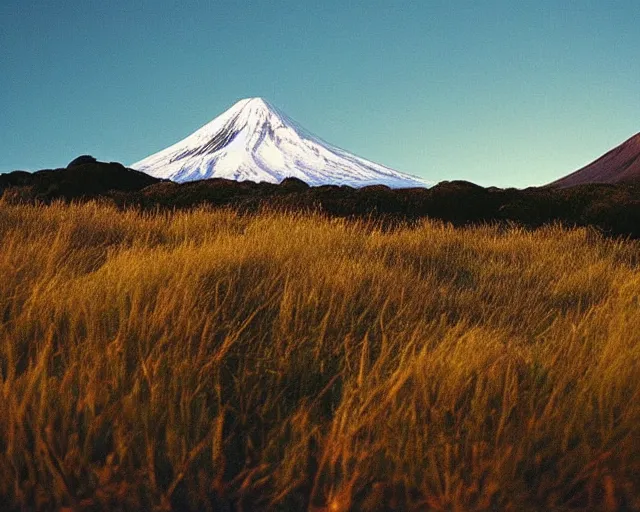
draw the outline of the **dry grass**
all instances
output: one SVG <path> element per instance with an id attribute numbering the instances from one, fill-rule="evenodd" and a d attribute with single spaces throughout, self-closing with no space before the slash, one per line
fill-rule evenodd
<path id="1" fill-rule="evenodd" d="M 457 230 L 431 221 L 390 231 L 371 224 L 283 214 L 254 217 L 204 209 L 174 214 L 145 214 L 93 204 L 45 207 L 0 205 L 0 500 L 17 508 L 92 510 L 178 509 L 217 510 L 232 502 L 238 509 L 383 510 L 437 510 L 640 509 L 640 245 L 606 240 L 586 229 L 567 231 L 555 226 L 532 232 L 484 227 Z"/>

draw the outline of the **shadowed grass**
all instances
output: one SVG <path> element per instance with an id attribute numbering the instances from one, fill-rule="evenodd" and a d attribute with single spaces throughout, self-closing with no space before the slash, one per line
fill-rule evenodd
<path id="1" fill-rule="evenodd" d="M 0 205 L 0 500 L 14 507 L 101 509 L 215 510 L 230 503 L 241 509 L 379 510 L 594 509 L 640 509 L 640 276 L 638 243 L 605 240 L 591 230 L 548 227 L 534 231 L 485 227 L 458 229 L 430 221 L 390 230 L 371 222 L 352 222 L 292 214 L 247 215 L 204 209 L 172 213 L 123 212 L 102 204 L 22 206 Z"/>

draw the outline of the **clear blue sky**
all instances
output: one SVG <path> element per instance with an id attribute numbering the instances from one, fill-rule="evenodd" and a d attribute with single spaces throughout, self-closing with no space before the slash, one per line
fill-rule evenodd
<path id="1" fill-rule="evenodd" d="M 183 138 L 243 97 L 262 96 L 323 139 L 380 163 L 433 180 L 466 179 L 483 185 L 518 186 L 541 184 L 573 171 L 640 130 L 640 2 L 636 0 L 507 0 L 412 0 L 232 1 L 112 0 L 0 1 L 0 172 L 63 166 L 78 154 L 89 153 L 100 159 L 132 163 Z"/>

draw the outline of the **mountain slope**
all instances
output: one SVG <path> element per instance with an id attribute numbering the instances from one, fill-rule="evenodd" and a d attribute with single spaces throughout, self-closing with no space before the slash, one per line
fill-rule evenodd
<path id="1" fill-rule="evenodd" d="M 550 184 L 550 186 L 567 187 L 584 184 L 601 183 L 640 182 L 640 132 L 623 143 L 588 165 Z"/>
<path id="2" fill-rule="evenodd" d="M 386 167 L 356 156 L 323 141 L 305 130 L 279 110 L 260 98 L 248 98 L 240 101 L 214 120 L 181 141 L 130 166 L 156 177 L 181 182 L 210 178 L 224 178 L 233 180 L 278 183 L 288 177 L 295 177 L 315 186 L 327 184 L 346 185 L 359 187 L 376 184 L 383 184 L 394 188 L 423 187 L 428 184 L 419 178 L 398 172 Z"/>

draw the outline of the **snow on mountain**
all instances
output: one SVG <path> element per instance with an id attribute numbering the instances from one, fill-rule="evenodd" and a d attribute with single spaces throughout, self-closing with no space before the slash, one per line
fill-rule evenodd
<path id="1" fill-rule="evenodd" d="M 424 180 L 363 159 L 325 142 L 305 130 L 279 110 L 260 98 L 250 98 L 239 101 L 224 113 L 183 140 L 130 166 L 156 177 L 181 182 L 210 178 L 223 178 L 241 181 L 246 180 L 278 183 L 288 177 L 298 178 L 313 186 L 328 184 L 346 185 L 360 187 L 375 184 L 383 184 L 394 188 L 423 187 L 429 185 Z"/>

